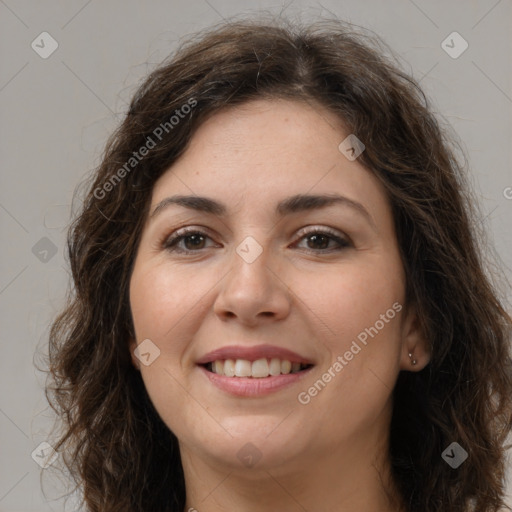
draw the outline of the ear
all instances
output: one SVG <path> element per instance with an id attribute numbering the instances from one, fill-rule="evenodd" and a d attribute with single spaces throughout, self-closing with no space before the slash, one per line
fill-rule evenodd
<path id="1" fill-rule="evenodd" d="M 128 344 L 132 363 L 136 370 L 140 370 L 140 362 L 136 356 L 135 357 L 134 350 L 135 350 L 137 346 L 137 342 L 134 338 L 130 338 Z"/>
<path id="2" fill-rule="evenodd" d="M 416 372 L 425 368 L 431 359 L 430 345 L 424 334 L 420 324 L 415 305 L 409 304 L 406 309 L 402 321 L 402 348 L 400 362 L 400 369 L 403 370 Z"/>

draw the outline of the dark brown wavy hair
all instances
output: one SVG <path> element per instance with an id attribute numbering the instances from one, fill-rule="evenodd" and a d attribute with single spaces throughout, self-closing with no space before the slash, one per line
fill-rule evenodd
<path id="1" fill-rule="evenodd" d="M 67 244 L 72 277 L 67 306 L 52 323 L 49 339 L 47 399 L 58 415 L 54 448 L 62 453 L 65 466 L 83 493 L 88 510 L 96 512 L 184 512 L 185 484 L 177 439 L 155 411 L 138 371 L 132 365 L 127 341 L 134 336 L 128 293 L 132 268 L 155 181 L 184 153 L 196 129 L 212 114 L 254 99 L 275 98 L 309 102 L 332 111 L 367 147 L 358 161 L 377 176 L 387 190 L 406 274 L 406 301 L 417 306 L 422 328 L 431 348 L 431 361 L 421 372 L 400 371 L 393 394 L 390 448 L 393 476 L 408 512 L 491 512 L 504 507 L 506 438 L 512 427 L 512 374 L 510 344 L 512 323 L 495 277 L 499 264 L 488 267 L 488 252 L 477 204 L 467 184 L 466 163 L 461 164 L 457 155 L 460 145 L 437 117 L 417 82 L 403 70 L 398 59 L 378 37 L 350 24 L 329 19 L 307 24 L 252 19 L 223 23 L 182 43 L 177 52 L 150 74 L 136 92 L 123 121 L 107 143 L 101 163 L 85 184 L 87 191 L 69 229 Z M 453 470 L 440 455 L 455 440 L 470 456 L 459 468 Z M 135 151 L 148 144 L 149 136 L 155 143 L 146 155 L 126 166 Z"/>

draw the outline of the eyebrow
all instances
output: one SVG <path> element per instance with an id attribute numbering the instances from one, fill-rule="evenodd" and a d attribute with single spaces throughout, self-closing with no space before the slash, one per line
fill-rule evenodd
<path id="1" fill-rule="evenodd" d="M 326 194 L 318 195 L 298 194 L 289 197 L 279 202 L 276 207 L 275 212 L 278 216 L 283 217 L 290 214 L 318 209 L 338 204 L 350 207 L 363 215 L 370 224 L 376 229 L 376 224 L 366 208 L 360 203 L 344 196 L 337 194 Z M 153 218 L 171 205 L 177 205 L 193 210 L 215 215 L 221 217 L 225 217 L 227 213 L 227 209 L 225 205 L 215 200 L 210 198 L 192 195 L 177 195 L 165 198 L 157 204 L 149 218 Z"/>

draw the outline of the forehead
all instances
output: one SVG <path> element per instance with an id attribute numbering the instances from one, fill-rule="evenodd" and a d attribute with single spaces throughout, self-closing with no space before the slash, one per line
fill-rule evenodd
<path id="1" fill-rule="evenodd" d="M 155 185 L 152 200 L 152 208 L 170 194 L 180 194 L 216 197 L 220 202 L 264 208 L 264 203 L 274 206 L 285 197 L 306 193 L 315 194 L 338 193 L 363 203 L 376 215 L 383 215 L 383 209 L 388 208 L 386 195 L 380 181 L 356 160 L 350 161 L 338 147 L 349 135 L 338 117 L 318 104 L 286 100 L 256 100 L 215 113 L 197 129 L 186 151 L 160 178 Z"/>

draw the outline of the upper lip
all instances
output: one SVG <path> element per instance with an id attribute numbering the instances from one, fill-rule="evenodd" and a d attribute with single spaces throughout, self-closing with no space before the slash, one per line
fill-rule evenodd
<path id="1" fill-rule="evenodd" d="M 311 360 L 295 352 L 285 348 L 266 344 L 249 347 L 237 345 L 228 346 L 213 350 L 200 358 L 196 363 L 200 365 L 209 363 L 217 360 L 236 359 L 243 359 L 253 361 L 264 358 L 276 358 L 304 364 L 315 364 Z"/>

